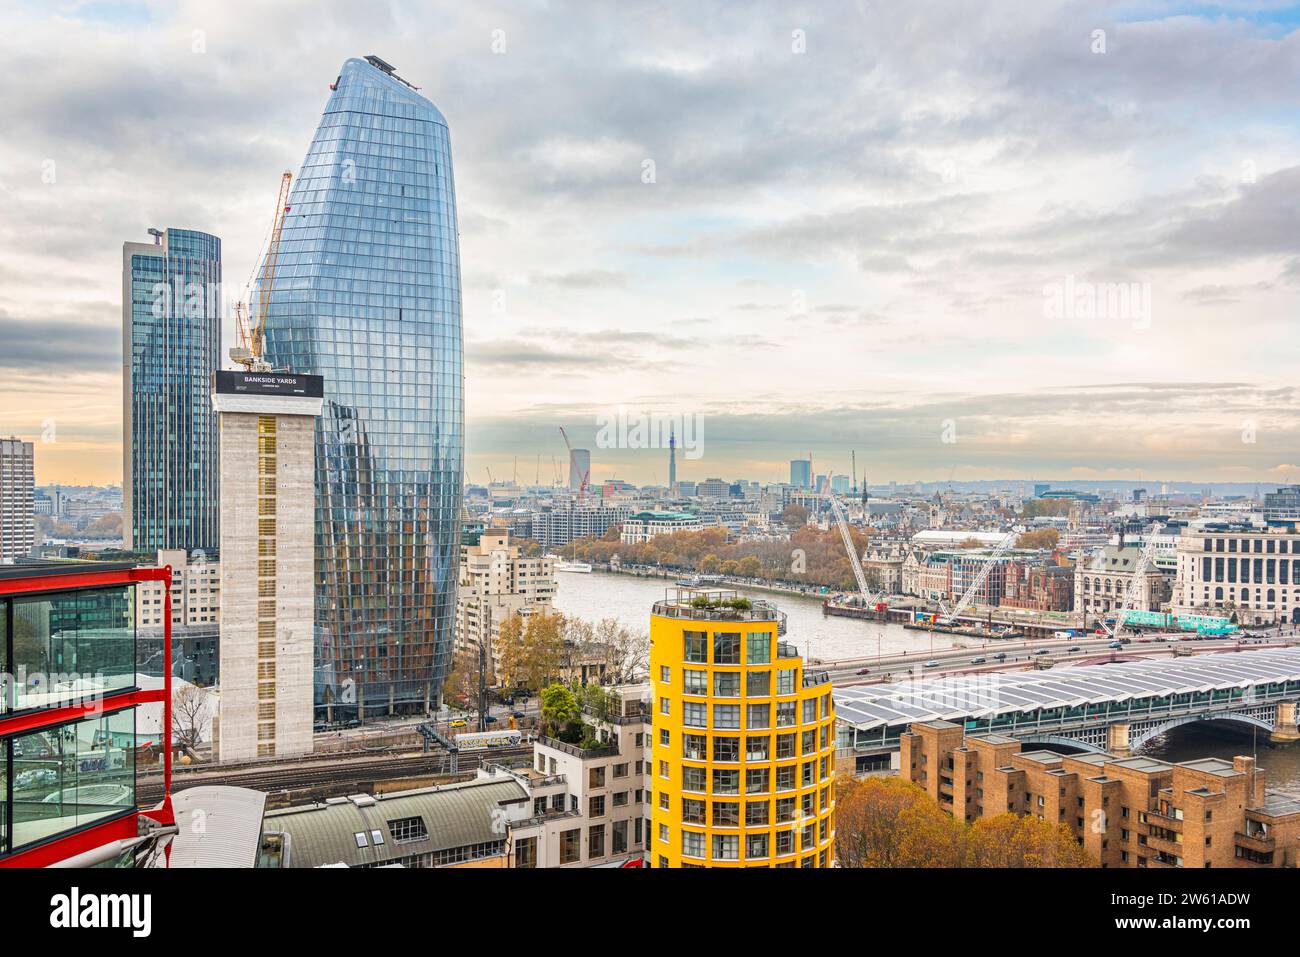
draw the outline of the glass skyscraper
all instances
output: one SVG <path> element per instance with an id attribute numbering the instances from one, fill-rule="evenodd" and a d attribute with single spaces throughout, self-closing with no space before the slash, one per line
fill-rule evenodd
<path id="1" fill-rule="evenodd" d="M 290 197 L 267 320 L 266 357 L 274 367 L 324 376 L 325 404 L 316 429 L 316 707 L 318 719 L 419 711 L 437 703 L 450 658 L 455 615 L 463 460 L 463 383 L 460 275 L 456 210 L 448 126 L 440 112 L 378 57 L 345 61 Z"/>
<path id="2" fill-rule="evenodd" d="M 217 419 L 211 404 L 211 374 L 220 367 L 221 323 L 221 241 L 215 236 L 187 229 L 152 230 L 156 243 L 123 243 L 123 365 L 124 543 L 127 548 L 151 552 L 162 548 L 215 553 L 218 543 L 219 500 Z"/>

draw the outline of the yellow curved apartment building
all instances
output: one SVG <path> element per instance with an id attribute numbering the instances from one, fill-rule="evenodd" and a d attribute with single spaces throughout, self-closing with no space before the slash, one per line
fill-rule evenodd
<path id="1" fill-rule="evenodd" d="M 652 694 L 651 826 L 646 855 L 651 867 L 829 867 L 834 861 L 834 776 L 835 722 L 830 682 L 826 674 L 810 675 L 793 645 L 782 641 L 786 620 L 771 602 L 755 600 L 737 606 L 734 592 L 670 588 L 666 599 L 653 605 L 650 634 L 650 671 Z"/>

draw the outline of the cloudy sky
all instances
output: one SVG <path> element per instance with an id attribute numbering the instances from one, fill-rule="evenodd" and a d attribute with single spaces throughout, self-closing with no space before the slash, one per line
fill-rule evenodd
<path id="1" fill-rule="evenodd" d="M 825 1 L 802 3 L 324 2 L 104 3 L 9 0 L 0 54 L 0 432 L 38 440 L 38 482 L 120 482 L 120 261 L 122 240 L 145 240 L 148 226 L 200 228 L 223 237 L 227 292 L 243 286 L 265 232 L 281 170 L 297 170 L 343 59 L 376 52 L 439 106 L 451 126 L 461 225 L 470 480 L 510 475 L 549 482 L 565 455 L 557 426 L 593 450 L 593 477 L 666 482 L 665 452 L 596 447 L 601 415 L 683 414 L 702 422 L 701 457 L 680 463 L 679 477 L 785 479 L 788 459 L 813 452 L 819 470 L 848 471 L 850 449 L 874 481 L 991 478 L 1300 481 L 1297 304 L 1300 270 L 1300 13 L 1284 3 Z"/>

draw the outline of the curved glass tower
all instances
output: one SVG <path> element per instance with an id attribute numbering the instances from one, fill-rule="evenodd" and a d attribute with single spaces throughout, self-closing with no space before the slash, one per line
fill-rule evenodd
<path id="1" fill-rule="evenodd" d="M 420 711 L 437 703 L 451 653 L 455 611 L 463 462 L 463 369 L 458 233 L 448 125 L 439 111 L 376 57 L 346 60 L 291 193 L 266 325 L 266 357 L 274 367 L 324 376 L 325 404 L 316 429 L 315 698 L 318 721 Z"/>

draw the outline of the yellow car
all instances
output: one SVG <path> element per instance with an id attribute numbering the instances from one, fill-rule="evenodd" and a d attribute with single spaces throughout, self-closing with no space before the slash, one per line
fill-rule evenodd
<path id="1" fill-rule="evenodd" d="M 466 726 L 466 721 L 462 719 L 455 719 L 450 723 L 450 727 L 457 728 L 461 728 Z"/>

